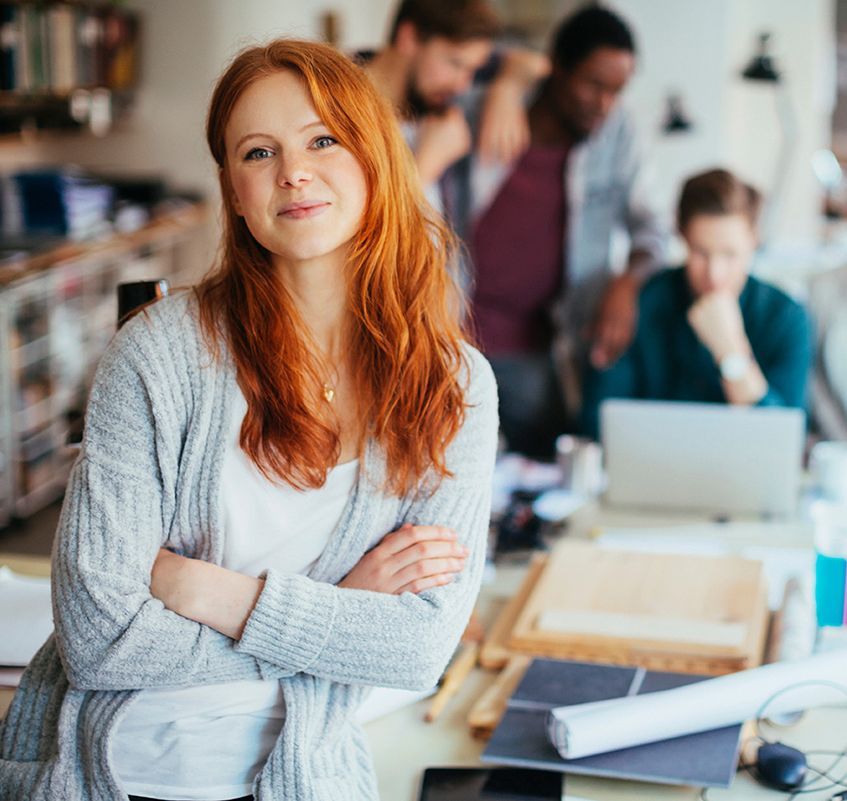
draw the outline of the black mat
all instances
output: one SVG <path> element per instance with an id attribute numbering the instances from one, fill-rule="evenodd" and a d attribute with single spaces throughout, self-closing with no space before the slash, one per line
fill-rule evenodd
<path id="1" fill-rule="evenodd" d="M 573 760 L 563 760 L 548 739 L 546 725 L 548 711 L 554 707 L 622 697 L 628 695 L 638 673 L 636 668 L 543 659 L 535 659 L 511 697 L 506 712 L 482 756 L 484 762 L 667 784 L 719 787 L 729 787 L 735 775 L 740 745 L 741 724 L 733 726 Z M 694 683 L 710 677 L 648 671 L 641 679 L 635 694 L 644 694 Z"/>

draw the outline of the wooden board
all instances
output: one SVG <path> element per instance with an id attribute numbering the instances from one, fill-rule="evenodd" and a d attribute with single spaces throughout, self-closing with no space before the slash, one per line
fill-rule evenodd
<path id="1" fill-rule="evenodd" d="M 479 654 L 479 664 L 486 669 L 502 669 L 515 654 L 508 645 L 514 625 L 538 579 L 547 560 L 547 553 L 536 553 L 532 557 L 526 574 L 517 592 L 506 603 L 488 632 Z"/>
<path id="2" fill-rule="evenodd" d="M 717 675 L 760 665 L 767 622 L 766 584 L 761 563 L 733 556 L 714 557 L 640 553 L 602 549 L 590 544 L 562 542 L 551 554 L 521 606 L 507 643 L 509 651 L 537 656 L 637 665 L 652 669 Z"/>
<path id="3" fill-rule="evenodd" d="M 468 724 L 472 734 L 475 738 L 488 739 L 499 723 L 508 705 L 508 700 L 521 680 L 532 660 L 529 656 L 520 655 L 512 657 L 498 675 L 494 682 L 476 701 L 468 714 Z"/>

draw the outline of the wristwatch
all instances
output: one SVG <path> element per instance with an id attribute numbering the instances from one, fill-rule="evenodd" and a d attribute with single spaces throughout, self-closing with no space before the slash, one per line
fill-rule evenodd
<path id="1" fill-rule="evenodd" d="M 737 381 L 745 377 L 749 369 L 751 360 L 749 355 L 737 352 L 726 354 L 721 360 L 718 366 L 722 378 L 727 381 L 732 382 Z"/>

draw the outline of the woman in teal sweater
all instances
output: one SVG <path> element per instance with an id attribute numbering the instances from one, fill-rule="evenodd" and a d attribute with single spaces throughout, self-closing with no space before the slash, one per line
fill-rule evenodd
<path id="1" fill-rule="evenodd" d="M 685 266 L 661 272 L 644 285 L 639 301 L 639 322 L 633 343 L 620 360 L 604 371 L 589 368 L 585 382 L 583 425 L 586 434 L 599 436 L 599 406 L 606 398 L 626 398 L 803 407 L 812 352 L 810 322 L 803 307 L 773 286 L 748 275 L 757 244 L 756 223 L 761 200 L 758 192 L 725 170 L 713 170 L 690 178 L 683 187 L 678 208 L 678 226 L 689 251 Z"/>

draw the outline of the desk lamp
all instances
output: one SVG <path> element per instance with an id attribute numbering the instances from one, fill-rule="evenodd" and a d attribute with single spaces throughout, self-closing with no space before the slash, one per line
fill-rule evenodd
<path id="1" fill-rule="evenodd" d="M 669 94 L 666 100 L 666 105 L 665 120 L 662 127 L 662 131 L 665 135 L 691 131 L 692 124 L 684 108 L 681 96 L 677 94 Z"/>
<path id="2" fill-rule="evenodd" d="M 769 51 L 771 34 L 763 31 L 758 38 L 757 51 L 741 74 L 742 79 L 746 81 L 773 84 L 777 115 L 782 139 L 775 167 L 774 177 L 764 211 L 761 229 L 763 247 L 767 246 L 775 233 L 779 207 L 784 193 L 792 155 L 797 140 L 796 119 L 783 75 L 777 70 Z"/>

